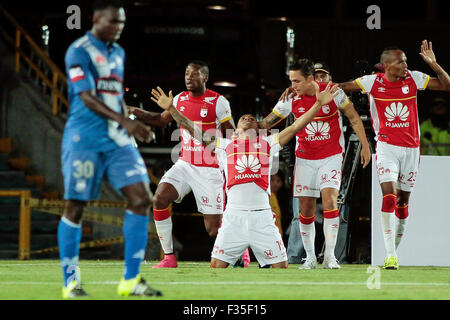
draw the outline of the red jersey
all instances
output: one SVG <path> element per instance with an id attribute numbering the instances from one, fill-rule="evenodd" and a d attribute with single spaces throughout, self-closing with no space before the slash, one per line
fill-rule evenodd
<path id="1" fill-rule="evenodd" d="M 221 134 L 217 130 L 220 124 L 231 119 L 231 111 L 229 103 L 226 98 L 214 91 L 207 89 L 205 93 L 199 97 L 195 97 L 191 96 L 189 91 L 184 91 L 176 96 L 173 103 L 177 110 L 193 122 L 203 130 L 215 136 Z M 207 167 L 218 167 L 218 163 L 215 154 L 208 149 L 204 147 L 200 141 L 191 136 L 189 132 L 181 127 L 181 152 L 180 159 L 196 166 Z"/>
<path id="2" fill-rule="evenodd" d="M 328 105 L 324 105 L 313 120 L 305 128 L 296 135 L 296 156 L 303 159 L 314 160 L 323 159 L 344 152 L 344 139 L 342 127 L 342 118 L 340 112 L 350 101 L 343 91 L 339 88 L 339 93 Z M 294 97 L 286 102 L 279 101 L 272 112 L 281 118 L 287 117 L 290 112 L 294 113 L 296 119 L 308 111 L 314 104 L 317 101 L 316 96 L 303 95 Z M 328 83 L 318 83 L 321 92 L 326 88 Z"/>
<path id="3" fill-rule="evenodd" d="M 370 108 L 372 123 L 376 136 L 376 141 L 383 141 L 389 144 L 404 147 L 417 148 L 420 144 L 420 135 L 417 104 L 417 91 L 425 89 L 428 83 L 430 77 L 426 74 L 416 71 L 408 71 L 406 78 L 393 82 L 389 82 L 385 77 L 385 73 L 364 76 L 355 80 L 365 94 L 366 92 L 369 96 Z"/>
<path id="4" fill-rule="evenodd" d="M 227 184 L 226 186 L 227 192 L 236 189 L 243 190 L 236 188 L 244 185 L 248 187 L 245 192 L 238 192 L 235 197 L 230 196 L 228 200 L 232 203 L 246 203 L 247 199 L 254 198 L 262 194 L 264 202 L 268 203 L 270 192 L 270 177 L 273 165 L 274 155 L 282 149 L 278 139 L 278 133 L 270 136 L 259 136 L 254 139 L 240 139 L 232 140 L 220 138 L 217 141 L 216 151 L 220 165 L 224 171 Z M 253 203 L 251 208 L 262 204 L 260 203 Z"/>

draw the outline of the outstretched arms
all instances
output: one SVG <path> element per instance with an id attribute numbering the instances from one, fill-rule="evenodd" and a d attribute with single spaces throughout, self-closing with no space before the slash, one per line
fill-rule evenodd
<path id="1" fill-rule="evenodd" d="M 140 108 L 128 106 L 127 108 L 129 113 L 135 115 L 137 119 L 148 125 L 161 128 L 166 126 L 169 122 L 173 121 L 173 119 L 170 113 L 171 112 L 165 111 L 159 114 L 155 115 L 150 112 L 144 110 Z"/>
<path id="2" fill-rule="evenodd" d="M 165 110 L 164 112 L 169 112 L 172 118 L 181 126 L 183 126 L 184 129 L 189 131 L 192 137 L 202 142 L 202 144 L 208 148 L 213 151 L 216 145 L 216 136 L 209 134 L 194 124 L 194 122 L 189 119 L 179 112 L 173 105 L 173 98 L 172 91 L 169 91 L 169 96 L 166 95 L 162 89 L 158 85 L 157 90 L 152 89 L 152 93 L 153 97 L 151 97 L 152 101 L 158 104 L 161 108 Z"/>

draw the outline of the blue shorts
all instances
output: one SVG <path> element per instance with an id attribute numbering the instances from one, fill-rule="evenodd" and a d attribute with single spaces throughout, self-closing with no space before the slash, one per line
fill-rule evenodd
<path id="1" fill-rule="evenodd" d="M 107 177 L 108 182 L 119 192 L 123 187 L 141 182 L 145 183 L 149 183 L 149 179 L 146 166 L 138 150 L 132 144 L 105 152 L 100 152 L 88 150 L 75 150 L 70 147 L 68 151 L 63 148 L 62 157 L 62 171 L 64 178 L 64 183 L 65 191 L 64 198 L 67 200 L 72 200 L 89 201 L 98 198 L 103 177 Z"/>

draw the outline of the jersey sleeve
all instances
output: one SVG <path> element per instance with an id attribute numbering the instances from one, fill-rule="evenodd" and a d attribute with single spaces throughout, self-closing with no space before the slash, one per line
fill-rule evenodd
<path id="1" fill-rule="evenodd" d="M 413 79 L 416 85 L 418 90 L 425 90 L 427 86 L 430 79 L 430 76 L 427 74 L 423 73 L 419 71 L 410 71 L 411 76 Z"/>
<path id="2" fill-rule="evenodd" d="M 279 117 L 283 119 L 287 117 L 291 112 L 292 108 L 292 99 L 290 99 L 284 102 L 279 100 L 273 109 L 272 112 Z"/>
<path id="3" fill-rule="evenodd" d="M 363 93 L 370 93 L 377 76 L 376 74 L 372 75 L 367 75 L 356 79 L 355 81 L 357 84 L 361 89 Z"/>
<path id="4" fill-rule="evenodd" d="M 224 123 L 232 118 L 230 104 L 228 100 L 223 96 L 219 96 L 219 97 L 216 104 L 216 111 L 217 119 L 218 119 L 220 123 Z"/>
<path id="5" fill-rule="evenodd" d="M 270 154 L 273 155 L 273 154 L 282 150 L 282 147 L 279 142 L 279 133 L 275 134 L 273 134 L 269 136 L 265 137 L 265 138 L 269 145 L 271 149 L 270 150 Z"/>
<path id="6" fill-rule="evenodd" d="M 174 97 L 173 101 L 173 105 L 176 109 L 179 99 L 179 98 L 181 94 L 180 92 L 179 94 Z"/>
<path id="7" fill-rule="evenodd" d="M 342 109 L 346 107 L 350 102 L 350 100 L 343 90 L 339 88 L 337 96 L 334 99 L 334 101 L 336 105 L 339 109 Z"/>
<path id="8" fill-rule="evenodd" d="M 68 78 L 68 80 L 72 86 L 74 93 L 78 94 L 84 91 L 94 90 L 96 89 L 94 77 L 90 69 L 91 60 L 88 54 L 84 49 L 80 47 L 76 48 L 71 46 L 67 52 L 65 58 L 66 71 Z"/>
<path id="9" fill-rule="evenodd" d="M 215 152 L 217 159 L 219 163 L 219 167 L 223 169 L 224 168 L 226 167 L 227 159 L 226 151 L 225 150 L 231 141 L 231 140 L 225 138 L 217 137 L 216 144 Z"/>

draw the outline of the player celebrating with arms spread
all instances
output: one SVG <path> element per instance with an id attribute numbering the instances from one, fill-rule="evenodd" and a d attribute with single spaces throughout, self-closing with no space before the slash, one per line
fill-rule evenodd
<path id="1" fill-rule="evenodd" d="M 322 106 L 330 102 L 337 91 L 337 87 L 330 90 L 330 83 L 325 90 L 317 94 L 317 100 L 310 110 L 300 117 L 291 125 L 278 134 L 267 136 L 257 134 L 258 123 L 255 117 L 251 115 L 245 115 L 240 118 L 234 140 L 219 138 L 204 132 L 191 121 L 180 113 L 172 104 L 173 98 L 170 90 L 168 98 L 161 88 L 152 91 L 154 101 L 162 108 L 169 111 L 175 120 L 206 146 L 216 152 L 221 166 L 225 171 L 227 186 L 227 205 L 223 219 L 223 223 L 219 231 L 212 254 L 211 266 L 217 268 L 225 268 L 230 264 L 234 264 L 249 245 L 261 266 L 269 265 L 273 267 L 288 268 L 286 252 L 269 203 L 270 187 L 270 174 L 274 153 L 278 152 L 298 132 L 304 128 L 315 116 Z"/>
<path id="2" fill-rule="evenodd" d="M 224 182 L 215 154 L 205 147 L 183 127 L 181 127 L 181 155 L 177 162 L 164 174 L 155 192 L 153 208 L 154 218 L 157 231 L 165 255 L 163 260 L 152 268 L 173 268 L 179 266 L 173 250 L 172 227 L 172 221 L 169 206 L 173 201 L 180 202 L 192 189 L 198 209 L 203 215 L 205 228 L 211 238 L 215 239 L 221 221 L 224 204 L 223 186 Z M 235 129 L 228 100 L 217 92 L 207 89 L 206 84 L 209 78 L 209 66 L 204 62 L 197 59 L 188 63 L 185 72 L 185 84 L 187 90 L 175 96 L 173 104 L 180 112 L 198 125 L 204 130 L 215 134 L 219 133 L 218 129 Z M 130 108 L 130 110 L 138 119 L 151 126 L 162 127 L 174 120 L 170 112 L 165 111 L 155 116 L 148 112 L 137 108 Z M 250 259 L 247 250 L 245 257 L 248 265 Z"/>
<path id="3" fill-rule="evenodd" d="M 420 151 L 419 147 L 420 143 L 417 104 L 417 92 L 424 89 L 450 91 L 450 77 L 436 61 L 431 42 L 423 40 L 420 54 L 423 59 L 437 74 L 437 79 L 418 71 L 409 71 L 405 54 L 401 49 L 394 47 L 384 49 L 379 60 L 383 64 L 385 72 L 361 77 L 353 81 L 339 84 L 342 89 L 349 92 L 358 91 L 369 94 L 370 111 L 377 142 L 376 147 L 376 162 L 377 172 L 383 196 L 381 215 L 381 222 L 386 253 L 384 268 L 397 270 L 399 266 L 396 250 L 405 231 L 406 222 L 409 215 L 408 209 L 409 199 L 414 186 L 419 164 Z M 394 211 L 397 218 L 397 228 L 395 228 L 395 222 Z"/>

